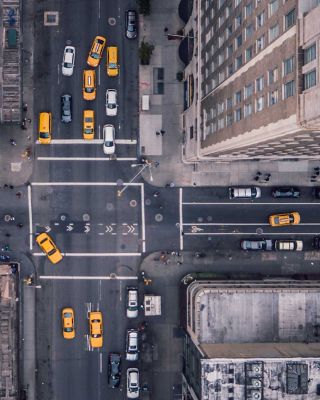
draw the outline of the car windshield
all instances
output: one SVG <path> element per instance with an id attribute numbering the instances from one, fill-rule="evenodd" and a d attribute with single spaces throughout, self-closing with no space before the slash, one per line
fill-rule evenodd
<path id="1" fill-rule="evenodd" d="M 72 316 L 73 315 L 69 312 L 65 312 L 67 313 L 64 313 L 64 317 L 67 318 L 71 318 Z"/>
<path id="2" fill-rule="evenodd" d="M 65 68 L 72 68 L 72 63 L 69 63 L 65 62 L 64 65 Z"/>
<path id="3" fill-rule="evenodd" d="M 40 132 L 40 138 L 49 138 L 50 136 L 48 132 Z"/>
<path id="4" fill-rule="evenodd" d="M 95 59 L 99 59 L 99 54 L 94 52 L 92 54 L 91 52 L 91 57 Z"/>
<path id="5" fill-rule="evenodd" d="M 52 249 L 49 253 L 48 251 L 48 255 L 50 255 L 50 256 L 54 254 L 56 251 L 56 249 Z"/>
<path id="6" fill-rule="evenodd" d="M 134 26 L 131 22 L 131 25 L 128 26 L 128 30 L 129 32 L 133 32 L 134 30 Z"/>
<path id="7" fill-rule="evenodd" d="M 88 93 L 92 93 L 94 90 L 95 89 L 91 88 L 86 87 L 85 91 Z"/>
<path id="8" fill-rule="evenodd" d="M 112 147 L 113 145 L 113 141 L 110 141 L 106 140 L 105 142 L 105 146 L 108 147 Z"/>
<path id="9" fill-rule="evenodd" d="M 108 108 L 112 109 L 116 108 L 116 105 L 111 103 L 109 103 L 108 106 Z"/>
<path id="10" fill-rule="evenodd" d="M 64 328 L 64 331 L 67 332 L 72 332 L 73 330 L 73 328 L 69 327 Z"/>
<path id="11" fill-rule="evenodd" d="M 90 117 L 86 117 L 85 120 L 85 122 L 91 122 L 94 120 Z"/>
<path id="12" fill-rule="evenodd" d="M 97 338 L 101 337 L 101 334 L 93 334 L 92 336 L 93 338 Z"/>
<path id="13" fill-rule="evenodd" d="M 110 69 L 116 69 L 117 68 L 117 64 L 113 63 L 110 63 L 109 66 Z"/>
<path id="14" fill-rule="evenodd" d="M 92 129 L 85 129 L 84 132 L 86 134 L 88 134 L 92 133 Z"/>

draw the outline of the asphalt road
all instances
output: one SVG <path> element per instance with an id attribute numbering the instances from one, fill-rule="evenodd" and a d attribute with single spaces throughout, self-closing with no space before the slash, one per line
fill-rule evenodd
<path id="1" fill-rule="evenodd" d="M 41 288 L 37 293 L 37 381 L 38 399 L 125 399 L 125 372 L 128 364 L 123 360 L 121 389 L 112 391 L 107 384 L 107 356 L 110 350 L 124 353 L 126 329 L 138 326 L 142 319 L 128 321 L 125 315 L 126 285 L 137 283 L 140 262 L 146 254 L 164 250 L 220 252 L 228 256 L 230 250 L 236 252 L 239 265 L 248 259 L 248 254 L 239 250 L 239 241 L 243 238 L 286 238 L 303 239 L 306 250 L 312 250 L 312 237 L 320 233 L 319 202 L 314 200 L 309 189 L 303 189 L 301 200 L 292 201 L 271 199 L 269 190 L 263 190 L 261 199 L 250 201 L 228 199 L 226 188 L 169 188 L 155 189 L 138 178 L 132 185 L 124 187 L 142 167 L 137 166 L 138 94 L 138 76 L 137 41 L 126 40 L 124 34 L 124 9 L 135 7 L 135 2 L 70 0 L 36 2 L 35 73 L 35 121 L 40 111 L 51 111 L 53 115 L 53 142 L 50 146 L 36 145 L 34 172 L 28 196 L 30 227 L 27 243 L 35 263 Z M 97 34 L 106 36 L 108 45 L 116 45 L 119 49 L 120 74 L 118 78 L 108 78 L 105 68 L 105 55 L 97 71 L 97 98 L 93 103 L 82 100 L 82 74 L 92 40 Z M 50 233 L 64 254 L 64 260 L 56 266 L 51 265 L 35 246 L 34 235 L 43 231 Z M 103 311 L 104 325 L 104 345 L 102 349 L 93 351 L 88 348 L 88 325 L 87 314 L 90 309 Z M 280 228 L 270 228 L 267 217 L 274 212 L 299 211 L 302 217 L 300 226 Z M 63 340 L 61 332 L 61 309 L 67 306 L 74 307 L 76 319 L 76 338 L 72 341 Z M 102 128 L 107 122 L 116 126 L 116 161 L 103 155 L 101 139 Z M 82 143 L 82 112 L 87 107 L 94 109 L 96 117 L 96 140 L 92 143 Z M 76 66 L 72 77 L 61 76 L 62 51 L 68 39 L 76 48 Z M 60 95 L 70 93 L 73 98 L 73 122 L 66 126 L 60 122 Z M 107 117 L 105 113 L 105 93 L 108 88 L 118 89 L 118 117 Z M 43 27 L 43 10 L 59 11 L 59 27 Z M 177 292 L 181 272 L 171 268 L 170 273 L 172 291 Z M 160 372 L 156 374 L 157 387 L 169 387 L 173 383 Z M 143 371 L 140 381 L 151 384 L 145 367 L 139 362 L 135 364 Z M 168 306 L 168 313 L 172 312 L 172 324 L 178 324 L 175 311 Z M 160 393 L 154 393 L 154 398 L 163 400 Z M 120 198 L 116 192 L 125 189 Z M 165 285 L 166 277 L 160 282 Z"/>

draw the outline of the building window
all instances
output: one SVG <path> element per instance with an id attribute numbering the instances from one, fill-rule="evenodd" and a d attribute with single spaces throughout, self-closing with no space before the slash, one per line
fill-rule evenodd
<path id="1" fill-rule="evenodd" d="M 276 90 L 269 93 L 269 106 L 271 106 L 278 103 L 278 90 Z"/>
<path id="2" fill-rule="evenodd" d="M 220 9 L 225 2 L 225 0 L 218 0 L 218 9 Z"/>
<path id="3" fill-rule="evenodd" d="M 260 96 L 262 97 L 258 97 L 256 100 L 256 112 L 259 112 L 263 110 L 264 106 L 264 96 Z"/>
<path id="4" fill-rule="evenodd" d="M 279 0 L 273 0 L 269 2 L 269 17 L 276 13 L 278 11 L 279 5 Z"/>
<path id="5" fill-rule="evenodd" d="M 220 35 L 222 36 L 219 36 L 218 40 L 218 44 L 219 48 L 223 45 L 224 41 L 224 35 Z"/>
<path id="6" fill-rule="evenodd" d="M 233 104 L 232 103 L 232 97 L 228 98 L 227 97 L 226 104 L 226 109 L 229 110 L 231 109 Z"/>
<path id="7" fill-rule="evenodd" d="M 289 97 L 294 96 L 295 92 L 295 81 L 293 80 L 284 84 L 284 97 L 285 99 Z"/>
<path id="8" fill-rule="evenodd" d="M 233 45 L 232 44 L 228 46 L 227 49 L 227 57 L 231 57 L 231 56 L 233 53 Z"/>
<path id="9" fill-rule="evenodd" d="M 241 120 L 241 108 L 240 108 L 236 110 L 235 113 L 235 120 L 236 122 Z"/>
<path id="10" fill-rule="evenodd" d="M 269 76 L 269 85 L 275 83 L 278 79 L 278 68 L 276 67 L 271 70 L 270 69 L 268 74 Z"/>
<path id="11" fill-rule="evenodd" d="M 229 64 L 228 67 L 228 76 L 231 76 L 232 75 L 234 71 L 233 66 L 233 64 Z"/>
<path id="12" fill-rule="evenodd" d="M 231 7 L 227 6 L 225 10 L 225 15 L 227 19 L 230 15 L 231 13 Z"/>
<path id="13" fill-rule="evenodd" d="M 288 29 L 295 24 L 296 20 L 296 14 L 295 9 L 292 9 L 287 15 L 286 13 L 285 20 L 285 29 Z"/>
<path id="14" fill-rule="evenodd" d="M 265 37 L 264 35 L 262 36 L 256 40 L 256 44 L 257 52 L 263 50 L 265 46 Z"/>
<path id="15" fill-rule="evenodd" d="M 250 3 L 245 6 L 245 17 L 247 18 L 251 16 L 253 11 L 253 6 L 251 1 Z"/>
<path id="16" fill-rule="evenodd" d="M 247 103 L 249 104 L 245 104 L 244 107 L 244 117 L 247 117 L 251 115 L 252 113 L 252 103 Z"/>
<path id="17" fill-rule="evenodd" d="M 223 118 L 219 118 L 218 121 L 218 130 L 223 129 L 224 127 L 224 118 L 222 117 Z"/>
<path id="18" fill-rule="evenodd" d="M 218 60 L 218 65 L 220 66 L 224 61 L 224 55 L 222 52 L 220 55 L 219 53 Z"/>
<path id="19" fill-rule="evenodd" d="M 283 62 L 283 76 L 289 75 L 288 74 L 293 72 L 294 68 L 294 56 L 291 57 L 287 59 Z"/>
<path id="20" fill-rule="evenodd" d="M 235 7 L 237 7 L 241 2 L 241 0 L 235 0 L 234 4 L 235 2 Z"/>
<path id="21" fill-rule="evenodd" d="M 265 16 L 264 12 L 260 13 L 256 18 L 256 23 L 257 29 L 263 26 L 265 21 Z"/>
<path id="22" fill-rule="evenodd" d="M 246 99 L 251 96 L 252 96 L 253 92 L 253 85 L 251 82 L 250 84 L 245 86 L 244 91 L 244 99 Z"/>
<path id="23" fill-rule="evenodd" d="M 262 91 L 264 87 L 264 78 L 265 77 L 261 76 L 260 77 L 256 79 L 256 92 Z"/>
<path id="24" fill-rule="evenodd" d="M 241 13 L 235 17 L 235 29 L 239 28 L 241 26 L 242 22 L 242 15 Z"/>
<path id="25" fill-rule="evenodd" d="M 226 38 L 228 39 L 232 34 L 232 25 L 229 25 L 226 29 Z"/>
<path id="26" fill-rule="evenodd" d="M 279 24 L 274 25 L 273 27 L 269 28 L 269 42 L 270 42 L 276 39 L 279 35 Z"/>
<path id="27" fill-rule="evenodd" d="M 236 48 L 239 48 L 242 44 L 242 35 L 241 33 L 238 37 L 237 35 L 236 42 Z"/>
<path id="28" fill-rule="evenodd" d="M 226 126 L 231 126 L 233 122 L 233 118 L 232 114 L 227 114 L 226 117 Z"/>
<path id="29" fill-rule="evenodd" d="M 226 72 L 222 71 L 220 72 L 219 73 L 219 84 L 223 82 L 225 79 L 225 73 Z"/>
<path id="30" fill-rule="evenodd" d="M 240 90 L 236 92 L 234 96 L 234 100 L 235 104 L 236 104 L 240 103 L 242 99 L 241 96 L 241 90 Z"/>
<path id="31" fill-rule="evenodd" d="M 220 28 L 224 22 L 225 18 L 223 14 L 220 16 L 219 15 L 218 22 L 218 27 Z"/>
<path id="32" fill-rule="evenodd" d="M 304 65 L 307 64 L 315 59 L 316 59 L 316 45 L 315 43 L 308 47 L 309 48 L 304 49 Z"/>
<path id="33" fill-rule="evenodd" d="M 237 57 L 235 61 L 235 70 L 239 69 L 242 65 L 242 55 L 241 55 Z"/>
<path id="34" fill-rule="evenodd" d="M 247 49 L 246 50 L 246 62 L 250 61 L 252 59 L 253 55 L 253 46 L 251 46 Z"/>
<path id="35" fill-rule="evenodd" d="M 224 102 L 220 102 L 222 103 L 218 103 L 218 108 L 217 106 L 218 110 L 218 115 L 224 112 Z"/>
<path id="36" fill-rule="evenodd" d="M 251 23 L 250 25 L 248 25 L 245 29 L 246 36 L 246 40 L 251 37 L 254 31 L 253 26 Z"/>
<path id="37" fill-rule="evenodd" d="M 305 74 L 304 75 L 304 90 L 308 89 L 316 85 L 316 71 L 315 69 Z"/>

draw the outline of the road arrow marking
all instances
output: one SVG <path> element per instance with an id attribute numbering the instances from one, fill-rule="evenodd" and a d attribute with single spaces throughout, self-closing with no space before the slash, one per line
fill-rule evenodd
<path id="1" fill-rule="evenodd" d="M 71 223 L 68 225 L 67 226 L 67 232 L 71 232 L 74 228 L 73 225 L 75 224 Z"/>
<path id="2" fill-rule="evenodd" d="M 86 233 L 86 234 L 90 232 L 91 228 L 90 229 L 90 224 L 87 223 L 85 226 L 84 233 Z"/>

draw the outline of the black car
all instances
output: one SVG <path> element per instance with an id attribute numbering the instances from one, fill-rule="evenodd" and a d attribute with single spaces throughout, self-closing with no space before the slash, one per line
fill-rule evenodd
<path id="1" fill-rule="evenodd" d="M 300 191 L 298 188 L 294 187 L 277 187 L 279 188 L 274 188 L 272 191 L 272 196 L 275 198 L 296 198 L 300 197 Z"/>
<path id="2" fill-rule="evenodd" d="M 315 187 L 313 190 L 313 195 L 316 199 L 320 199 L 320 187 Z"/>
<path id="3" fill-rule="evenodd" d="M 65 94 L 61 96 L 61 121 L 64 123 L 70 123 L 72 120 L 72 96 L 68 94 Z"/>
<path id="4" fill-rule="evenodd" d="M 118 387 L 120 383 L 121 371 L 121 367 L 120 369 L 121 363 L 121 355 L 118 353 L 109 353 L 108 364 L 108 382 L 111 387 L 114 388 Z"/>
<path id="5" fill-rule="evenodd" d="M 133 39 L 137 37 L 137 14 L 135 10 L 127 10 L 125 14 L 125 18 L 126 30 L 125 34 L 128 39 Z"/>

